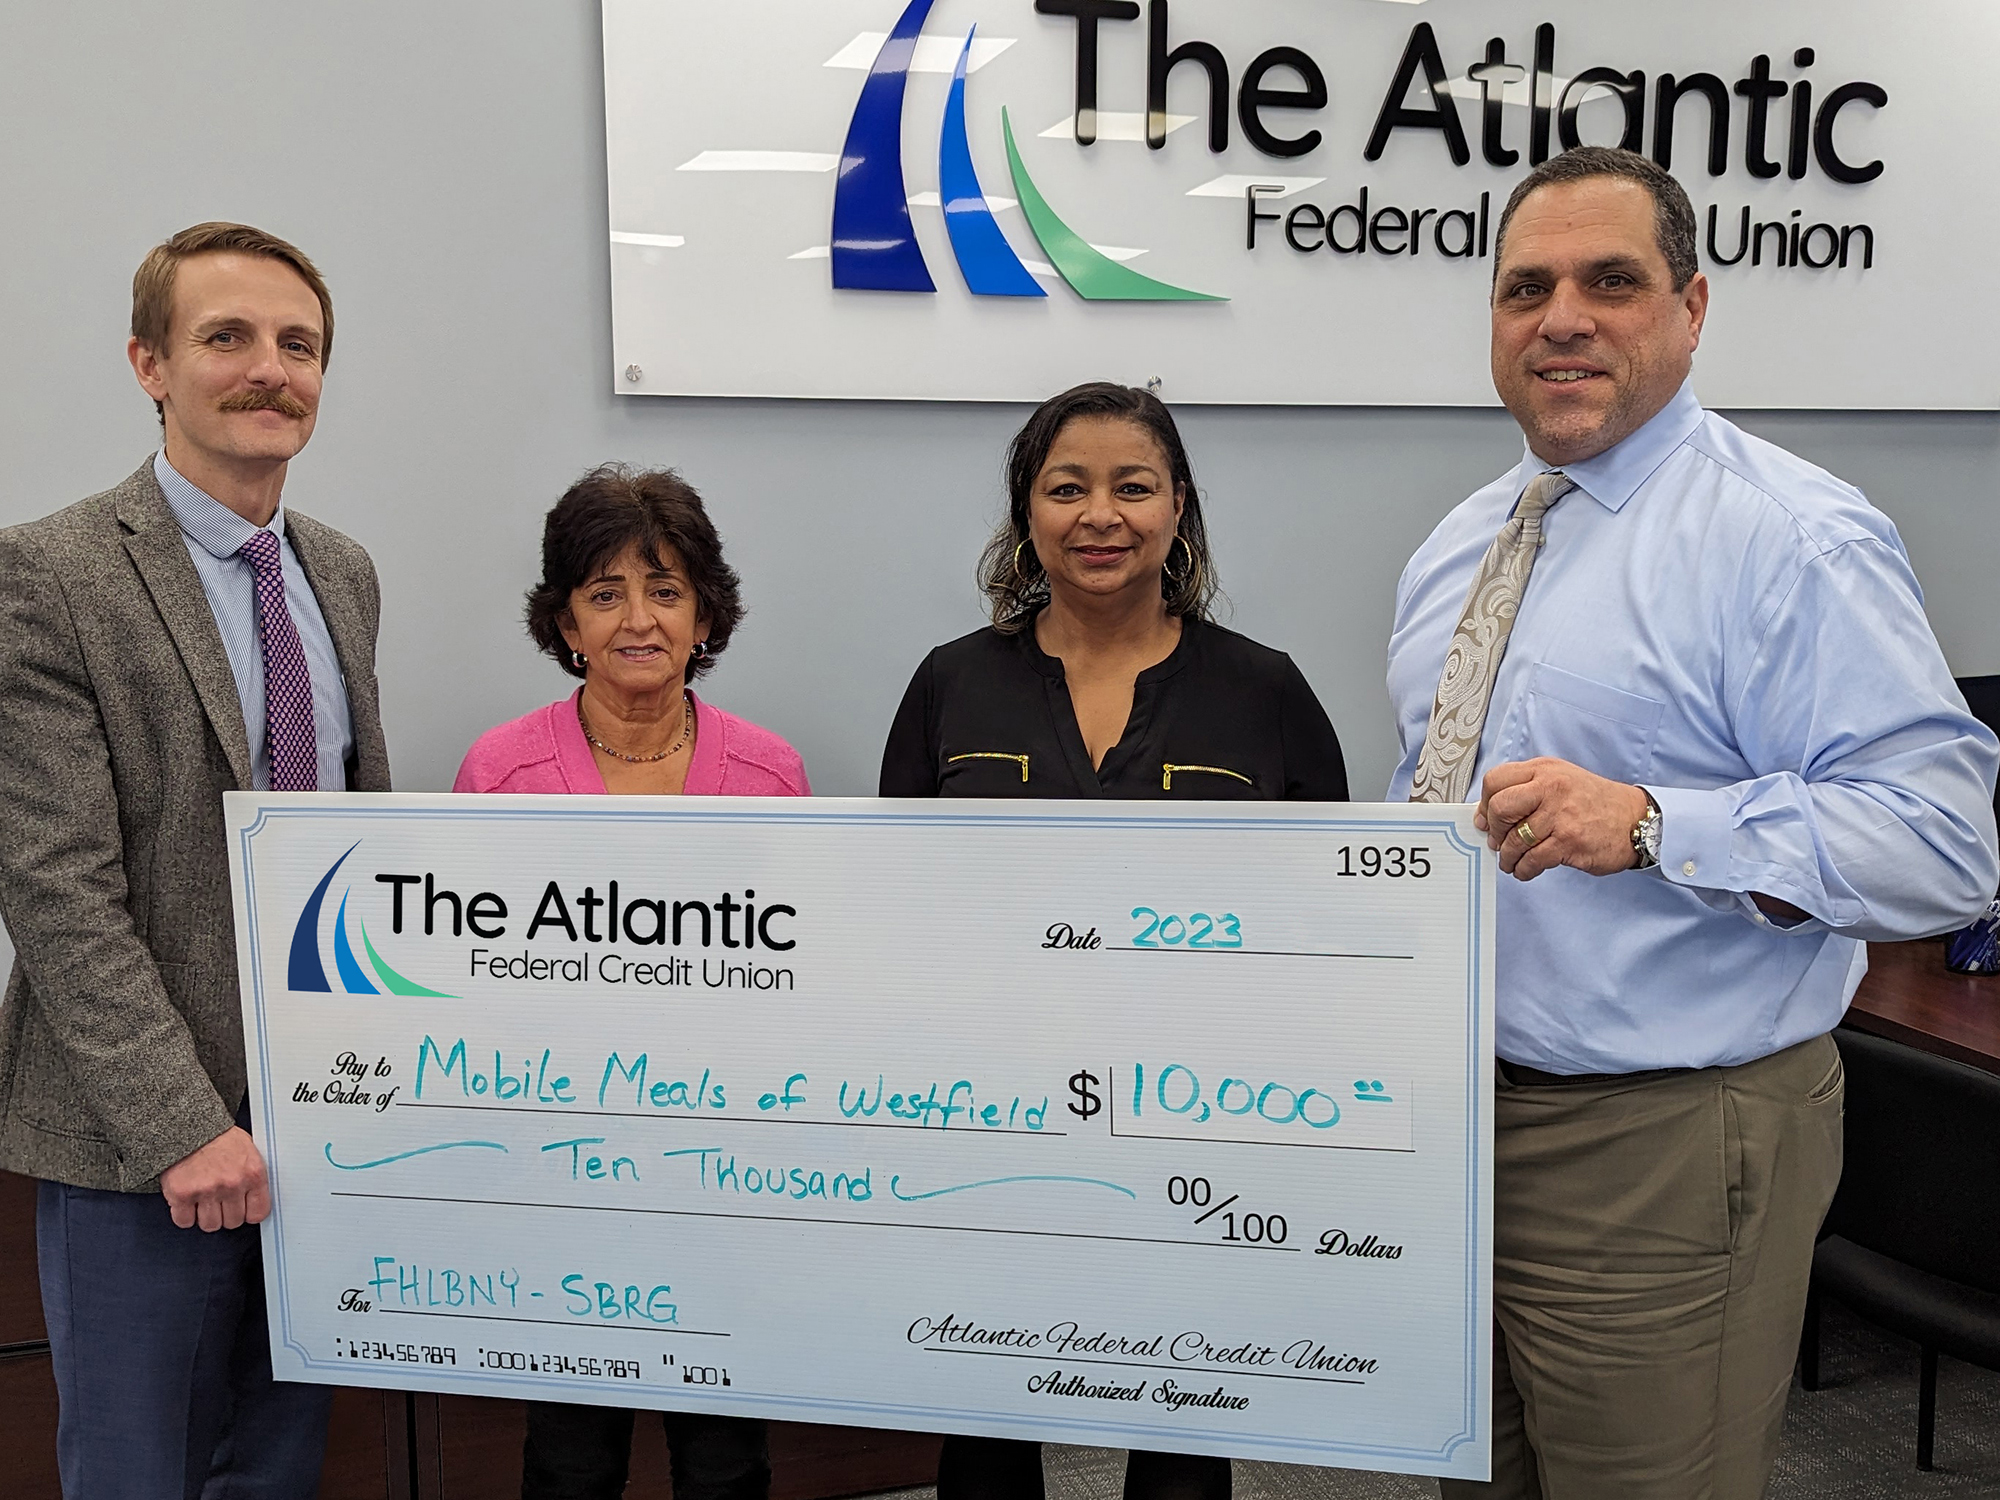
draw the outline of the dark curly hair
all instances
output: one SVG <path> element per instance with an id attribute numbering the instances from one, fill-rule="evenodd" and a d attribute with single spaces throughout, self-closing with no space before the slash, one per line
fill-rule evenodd
<path id="1" fill-rule="evenodd" d="M 709 622 L 706 656 L 690 658 L 686 674 L 689 681 L 710 670 L 744 616 L 738 574 L 724 561 L 722 545 L 699 495 L 672 470 L 639 470 L 608 463 L 588 472 L 569 488 L 544 519 L 541 580 L 527 595 L 526 624 L 534 643 L 574 677 L 583 677 L 586 670 L 575 666 L 560 627 L 574 593 L 623 552 L 636 545 L 650 566 L 661 567 L 663 548 L 677 556 L 693 590 L 699 614 Z"/>
<path id="2" fill-rule="evenodd" d="M 1176 572 L 1171 544 L 1160 586 L 1170 615 L 1207 619 L 1219 588 L 1198 494 L 1186 450 L 1167 406 L 1152 392 L 1107 382 L 1082 384 L 1044 402 L 1011 441 L 1005 467 L 1009 512 L 984 549 L 977 570 L 978 582 L 988 598 L 993 627 L 1006 635 L 1020 632 L 1049 599 L 1049 581 L 1030 541 L 1029 517 L 1034 484 L 1062 430 L 1073 420 L 1124 420 L 1144 428 L 1158 443 L 1168 463 L 1172 484 L 1183 502 L 1176 538 L 1185 547 L 1185 564 Z"/>

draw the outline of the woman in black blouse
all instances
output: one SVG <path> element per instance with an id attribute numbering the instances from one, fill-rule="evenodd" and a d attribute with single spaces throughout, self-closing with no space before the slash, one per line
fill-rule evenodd
<path id="1" fill-rule="evenodd" d="M 1291 658 L 1209 621 L 1216 580 L 1191 467 L 1168 409 L 1148 392 L 1097 382 L 1044 402 L 1014 440 L 1007 462 L 1009 513 L 981 559 L 980 580 L 991 602 L 993 626 L 934 649 L 917 670 L 891 728 L 879 782 L 882 796 L 1345 801 L 1348 791 L 1341 746 L 1323 709 Z M 938 1478 L 939 1500 L 1035 1500 L 1044 1493 L 1038 1444 L 955 1436 L 946 1440 Z M 1134 1452 L 1126 1470 L 1126 1500 L 1224 1500 L 1232 1489 L 1227 1459 Z"/>

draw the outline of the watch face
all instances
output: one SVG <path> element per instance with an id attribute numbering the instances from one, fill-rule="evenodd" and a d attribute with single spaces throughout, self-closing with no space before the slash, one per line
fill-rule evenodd
<path id="1" fill-rule="evenodd" d="M 1661 837 L 1661 814 L 1656 805 L 1650 804 L 1647 813 L 1632 830 L 1631 841 L 1641 868 L 1659 864 Z"/>

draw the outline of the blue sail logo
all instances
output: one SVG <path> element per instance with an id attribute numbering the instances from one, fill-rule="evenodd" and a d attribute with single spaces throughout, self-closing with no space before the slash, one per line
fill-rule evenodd
<path id="1" fill-rule="evenodd" d="M 841 289 L 933 293 L 937 290 L 911 220 L 902 154 L 902 118 L 907 81 L 924 24 L 936 0 L 910 0 L 872 64 L 853 113 L 839 163 L 832 225 L 831 256 L 834 287 Z M 944 114 L 939 147 L 939 190 L 953 252 L 969 291 L 980 296 L 1041 298 L 1047 295 L 1003 234 L 982 189 L 971 153 L 966 124 L 967 73 L 976 27 L 971 29 L 960 52 Z M 1085 301 L 1227 301 L 1158 281 L 1118 264 L 1088 243 L 1057 215 L 1029 177 L 1004 109 L 1002 122 L 1012 179 L 1029 227 L 1058 275 Z"/>
<path id="2" fill-rule="evenodd" d="M 347 911 L 351 888 L 342 891 L 334 922 L 333 949 L 342 993 L 357 995 L 389 994 L 441 998 L 451 997 L 413 982 L 389 965 L 374 948 L 364 922 L 357 917 L 363 948 L 380 984 L 372 982 L 358 960 L 348 936 Z M 320 933 L 323 907 L 337 872 L 358 846 L 358 840 L 331 865 L 309 896 L 295 927 L 290 947 L 287 980 L 288 988 L 295 992 L 334 993 L 321 958 Z"/>

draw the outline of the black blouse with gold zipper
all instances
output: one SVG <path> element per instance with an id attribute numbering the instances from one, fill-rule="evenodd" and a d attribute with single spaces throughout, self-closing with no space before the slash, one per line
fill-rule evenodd
<path id="1" fill-rule="evenodd" d="M 1032 627 L 1010 637 L 989 628 L 936 648 L 919 667 L 898 710 L 884 754 L 880 782 L 882 796 L 1022 797 L 1181 800 L 1348 800 L 1348 785 L 1338 736 L 1310 686 L 1288 656 L 1220 626 L 1186 619 L 1179 644 L 1167 659 L 1139 674 L 1125 733 L 1094 770 L 1080 734 L 1060 660 L 1040 650 Z"/>

